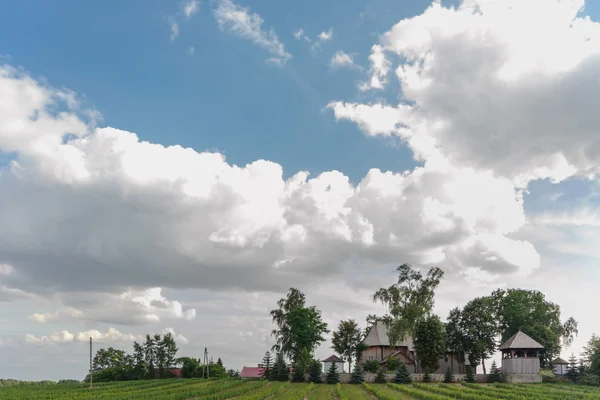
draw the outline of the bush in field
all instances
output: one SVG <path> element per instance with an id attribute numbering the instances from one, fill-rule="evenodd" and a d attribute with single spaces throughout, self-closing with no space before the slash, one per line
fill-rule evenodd
<path id="1" fill-rule="evenodd" d="M 385 368 L 383 367 L 378 370 L 375 380 L 375 383 L 386 383 L 387 381 L 385 373 Z"/>
<path id="2" fill-rule="evenodd" d="M 395 371 L 400 367 L 401 361 L 397 358 L 389 358 L 386 362 L 387 371 Z"/>
<path id="3" fill-rule="evenodd" d="M 410 374 L 406 365 L 406 364 L 402 363 L 401 364 L 398 369 L 395 377 L 394 382 L 398 384 L 408 384 L 412 383 L 412 378 Z"/>
<path id="4" fill-rule="evenodd" d="M 448 367 L 444 376 L 444 378 L 443 382 L 446 383 L 450 383 L 454 382 L 454 376 L 450 367 Z"/>
<path id="5" fill-rule="evenodd" d="M 600 386 L 600 377 L 597 376 L 592 374 L 586 373 L 580 377 L 579 383 L 584 385 L 595 386 Z"/>
<path id="6" fill-rule="evenodd" d="M 374 360 L 369 360 L 365 362 L 363 367 L 365 372 L 375 373 L 377 372 L 379 368 L 379 364 L 378 361 Z"/>
<path id="7" fill-rule="evenodd" d="M 350 383 L 353 384 L 360 384 L 364 382 L 364 376 L 363 371 L 361 367 L 358 363 L 356 363 L 353 369 L 353 371 L 350 379 Z"/>

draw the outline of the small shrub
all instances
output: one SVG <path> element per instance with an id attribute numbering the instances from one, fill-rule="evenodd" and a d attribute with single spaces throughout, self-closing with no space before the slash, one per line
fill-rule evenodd
<path id="1" fill-rule="evenodd" d="M 444 376 L 444 378 L 443 382 L 446 383 L 453 383 L 454 381 L 454 376 L 450 367 L 448 367 Z"/>
<path id="2" fill-rule="evenodd" d="M 335 385 L 335 384 L 339 383 L 339 378 L 337 366 L 337 363 L 331 363 L 331 367 L 329 369 L 327 373 L 326 379 L 326 383 Z"/>
<path id="3" fill-rule="evenodd" d="M 465 382 L 470 383 L 475 383 L 475 377 L 474 375 L 472 366 L 468 365 L 466 368 L 466 373 Z"/>
<path id="4" fill-rule="evenodd" d="M 395 371 L 400 367 L 401 361 L 397 358 L 388 358 L 386 361 L 387 372 L 388 371 Z"/>
<path id="5" fill-rule="evenodd" d="M 356 363 L 353 369 L 353 371 L 350 379 L 350 383 L 353 384 L 360 384 L 364 382 L 364 376 L 363 371 L 361 367 L 358 363 Z"/>
<path id="6" fill-rule="evenodd" d="M 406 365 L 406 364 L 402 363 L 401 364 L 397 371 L 395 378 L 395 383 L 400 384 L 408 384 L 412 383 L 412 378 L 410 374 Z"/>
<path id="7" fill-rule="evenodd" d="M 378 371 L 375 379 L 375 383 L 386 383 L 387 381 L 385 373 L 385 368 L 381 367 Z"/>
<path id="8" fill-rule="evenodd" d="M 308 381 L 317 384 L 322 383 L 322 367 L 320 362 L 316 360 L 313 360 L 313 361 L 310 368 Z"/>
<path id="9" fill-rule="evenodd" d="M 495 361 L 493 361 L 491 367 L 490 372 L 487 376 L 487 382 L 490 383 L 498 383 L 502 381 L 502 378 L 500 373 L 497 367 L 497 365 Z"/>
<path id="10" fill-rule="evenodd" d="M 430 383 L 432 382 L 431 378 L 427 369 L 426 368 L 422 381 L 424 383 Z"/>
<path id="11" fill-rule="evenodd" d="M 369 360 L 365 362 L 363 368 L 365 372 L 375 373 L 377 372 L 379 368 L 379 364 L 378 361 L 374 360 Z"/>
<path id="12" fill-rule="evenodd" d="M 595 386 L 600 386 L 600 377 L 597 376 L 592 374 L 586 373 L 580 377 L 579 383 L 584 385 Z"/>

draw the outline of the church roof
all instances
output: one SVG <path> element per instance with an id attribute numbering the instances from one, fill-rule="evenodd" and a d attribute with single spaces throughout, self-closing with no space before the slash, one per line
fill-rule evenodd
<path id="1" fill-rule="evenodd" d="M 366 346 L 390 346 L 390 342 L 388 336 L 388 332 L 386 324 L 382 321 L 377 321 L 377 323 L 371 327 L 363 342 Z M 413 350 L 414 346 L 413 345 L 412 339 L 409 337 L 404 340 L 398 342 L 395 346 L 399 346 L 408 347 L 409 350 Z"/>
<path id="2" fill-rule="evenodd" d="M 499 349 L 501 350 L 510 349 L 543 349 L 544 347 L 540 344 L 524 333 L 519 330 L 519 331 L 502 344 Z"/>

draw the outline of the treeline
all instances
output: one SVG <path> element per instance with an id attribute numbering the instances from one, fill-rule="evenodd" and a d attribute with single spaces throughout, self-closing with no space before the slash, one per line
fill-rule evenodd
<path id="1" fill-rule="evenodd" d="M 163 336 L 159 334 L 147 335 L 144 343 L 133 342 L 133 354 L 128 354 L 123 350 L 115 349 L 111 347 L 107 349 L 102 348 L 97 351 L 92 363 L 93 382 L 102 382 L 165 378 L 172 378 L 177 376 L 173 368 L 181 366 L 181 377 L 186 378 L 196 377 L 215 378 L 240 375 L 235 370 L 226 371 L 220 358 L 216 363 L 211 362 L 204 367 L 197 359 L 189 357 L 176 358 L 178 349 L 174 337 L 170 332 Z M 88 373 L 84 381 L 89 383 L 90 377 Z"/>
<path id="2" fill-rule="evenodd" d="M 473 299 L 461 308 L 451 310 L 444 323 L 441 318 L 433 313 L 436 291 L 445 274 L 437 267 L 431 268 L 425 275 L 406 264 L 397 267 L 398 278 L 394 284 L 386 288 L 381 288 L 373 294 L 372 300 L 386 306 L 387 313 L 383 315 L 368 315 L 365 328 L 361 328 L 355 320 L 341 321 L 332 335 L 332 349 L 349 364 L 349 371 L 354 360 L 358 363 L 365 348 L 361 343 L 371 327 L 380 320 L 388 327 L 389 342 L 393 345 L 409 338 L 413 339 L 417 371 L 428 373 L 439 368 L 439 361 L 449 351 L 452 355 L 452 361 L 463 365 L 463 369 L 472 375 L 476 366 L 481 365 L 483 372 L 487 373 L 485 363 L 498 349 L 501 344 L 520 330 L 544 346 L 540 354 L 541 368 L 551 369 L 553 360 L 559 355 L 563 347 L 570 345 L 577 334 L 577 323 L 572 317 L 561 322 L 560 307 L 546 299 L 543 293 L 535 290 L 513 289 L 499 289 L 486 296 Z M 320 311 L 314 306 L 307 306 L 304 293 L 295 288 L 290 288 L 289 294 L 277 302 L 278 307 L 270 312 L 275 328 L 272 333 L 277 343 L 270 349 L 276 353 L 276 359 L 289 360 L 299 377 L 317 367 L 318 361 L 314 357 L 314 352 L 318 345 L 325 341 L 323 335 L 330 332 L 322 320 Z M 267 377 L 271 368 L 266 367 L 263 374 Z M 374 363 L 367 363 L 369 369 L 375 369 Z M 465 368 L 467 357 L 471 367 Z M 590 371 L 595 369 L 589 361 Z"/>

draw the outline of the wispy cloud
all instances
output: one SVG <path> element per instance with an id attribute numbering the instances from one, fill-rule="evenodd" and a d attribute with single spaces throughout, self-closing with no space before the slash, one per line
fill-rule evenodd
<path id="1" fill-rule="evenodd" d="M 170 22 L 170 26 L 171 34 L 170 39 L 171 37 L 171 41 L 173 41 L 178 37 L 179 33 L 179 26 L 177 22 L 173 19 L 171 18 L 169 22 Z"/>
<path id="2" fill-rule="evenodd" d="M 362 68 L 354 63 L 353 55 L 343 51 L 339 51 L 335 53 L 330 62 L 330 68 L 334 69 L 346 67 L 351 67 L 360 69 Z"/>
<path id="3" fill-rule="evenodd" d="M 279 40 L 273 29 L 265 31 L 262 27 L 264 21 L 259 14 L 255 13 L 250 14 L 249 9 L 238 5 L 229 0 L 220 0 L 215 11 L 215 17 L 221 30 L 250 41 L 268 50 L 274 56 L 267 60 L 268 63 L 281 66 L 292 58 L 291 54 L 286 51 L 285 47 Z"/>
<path id="4" fill-rule="evenodd" d="M 189 0 L 184 4 L 183 11 L 184 13 L 187 18 L 189 18 L 195 14 L 196 14 L 199 9 L 200 4 L 200 0 Z"/>
<path id="5" fill-rule="evenodd" d="M 331 40 L 333 36 L 333 28 L 331 28 L 327 31 L 324 31 L 319 34 L 318 37 L 321 42 L 323 42 Z"/>

